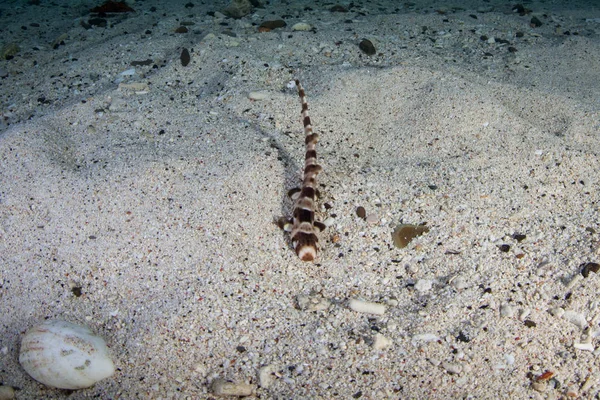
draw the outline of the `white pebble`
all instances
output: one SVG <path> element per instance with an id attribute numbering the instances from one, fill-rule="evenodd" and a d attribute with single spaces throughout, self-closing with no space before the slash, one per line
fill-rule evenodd
<path id="1" fill-rule="evenodd" d="M 593 352 L 595 349 L 593 344 L 588 342 L 589 343 L 581 343 L 575 342 L 573 346 L 577 349 L 579 350 L 583 350 Z"/>
<path id="2" fill-rule="evenodd" d="M 563 318 L 570 322 L 578 327 L 583 330 L 587 327 L 587 322 L 584 316 L 581 314 L 574 311 L 565 311 Z"/>
<path id="3" fill-rule="evenodd" d="M 377 303 L 372 302 L 368 302 L 356 299 L 349 299 L 349 308 L 354 311 L 362 313 L 367 313 L 380 315 L 384 314 L 386 309 L 385 305 Z"/>
<path id="4" fill-rule="evenodd" d="M 565 312 L 566 311 L 562 308 L 560 307 L 556 307 L 549 310 L 552 315 L 559 318 L 563 316 Z"/>
<path id="5" fill-rule="evenodd" d="M 382 350 L 391 346 L 392 345 L 392 341 L 386 337 L 379 333 L 375 335 L 375 339 L 373 344 L 373 348 L 376 350 Z"/>
<path id="6" fill-rule="evenodd" d="M 267 365 L 259 369 L 259 373 L 258 375 L 259 381 L 259 385 L 263 388 L 268 389 L 271 385 L 274 380 L 274 378 L 273 373 L 275 369 L 273 365 Z"/>
<path id="7" fill-rule="evenodd" d="M 433 283 L 431 280 L 423 279 L 419 279 L 415 285 L 415 289 L 420 293 L 424 293 L 428 291 L 432 288 Z"/>
<path id="8" fill-rule="evenodd" d="M 461 290 L 465 289 L 469 286 L 466 280 L 463 276 L 458 275 L 451 278 L 450 283 L 456 290 Z"/>
<path id="9" fill-rule="evenodd" d="M 211 387 L 213 394 L 220 396 L 234 396 L 241 397 L 254 395 L 253 394 L 255 390 L 255 386 L 250 384 L 242 383 L 237 383 L 229 381 L 222 379 L 216 379 L 212 382 Z"/>
<path id="10" fill-rule="evenodd" d="M 429 333 L 424 333 L 426 334 L 420 334 L 414 335 L 411 339 L 412 344 L 419 342 L 425 342 L 436 341 L 440 339 L 437 335 Z"/>
<path id="11" fill-rule="evenodd" d="M 503 317 L 511 318 L 514 317 L 515 313 L 515 309 L 510 304 L 506 303 L 505 303 L 500 306 L 500 315 Z"/>
<path id="12" fill-rule="evenodd" d="M 375 213 L 371 214 L 369 214 L 366 218 L 366 222 L 370 225 L 376 225 L 379 221 L 379 216 Z"/>
<path id="13" fill-rule="evenodd" d="M 442 362 L 442 366 L 448 373 L 453 374 L 459 374 L 462 372 L 462 368 L 460 364 L 447 362 Z"/>
<path id="14" fill-rule="evenodd" d="M 268 97 L 268 93 L 264 91 L 253 91 L 248 94 L 248 98 L 252 100 L 258 101 L 266 99 Z"/>
<path id="15" fill-rule="evenodd" d="M 0 400 L 11 400 L 15 398 L 15 393 L 14 389 L 10 386 L 4 385 L 0 385 Z"/>
<path id="16" fill-rule="evenodd" d="M 302 22 L 301 22 L 294 24 L 292 27 L 292 31 L 309 31 L 313 28 L 312 27 L 310 24 Z"/>
<path id="17" fill-rule="evenodd" d="M 119 75 L 126 76 L 133 76 L 135 73 L 135 68 L 131 68 L 131 69 L 126 70 L 120 73 L 122 74 Z"/>

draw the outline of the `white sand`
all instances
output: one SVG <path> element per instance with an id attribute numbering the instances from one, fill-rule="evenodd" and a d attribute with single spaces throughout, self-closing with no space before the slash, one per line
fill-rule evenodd
<path id="1" fill-rule="evenodd" d="M 106 339 L 118 370 L 114 376 L 67 398 L 210 399 L 213 380 L 224 379 L 256 385 L 256 396 L 265 399 L 343 399 L 554 398 L 599 396 L 600 276 L 593 274 L 569 284 L 587 262 L 600 262 L 600 163 L 600 21 L 598 6 L 527 3 L 534 14 L 519 17 L 505 4 L 486 3 L 487 13 L 477 12 L 476 4 L 440 16 L 438 2 L 412 8 L 372 3 L 344 14 L 327 11 L 333 3 L 270 4 L 241 20 L 225 20 L 237 38 L 219 33 L 228 28 L 206 12 L 222 10 L 228 3 L 190 8 L 155 1 L 134 3 L 138 12 L 111 28 L 82 29 L 91 1 L 75 7 L 30 6 L 21 2 L 11 16 L 5 4 L 1 18 L 4 42 L 18 42 L 22 51 L 12 60 L 0 62 L 3 129 L 0 139 L 0 383 L 18 388 L 17 399 L 66 398 L 68 394 L 34 382 L 18 365 L 19 341 L 26 329 L 50 317 L 85 324 Z M 317 150 L 322 166 L 322 218 L 333 217 L 334 224 L 322 235 L 318 264 L 300 262 L 273 220 L 291 211 L 286 191 L 298 183 L 304 150 L 298 96 L 287 82 L 298 77 L 306 88 L 315 130 L 322 136 Z M 399 222 L 430 225 L 431 231 L 403 249 L 394 248 L 390 233 Z M 131 61 L 152 58 L 158 68 L 140 66 L 125 82 L 148 83 L 149 90 L 137 94 L 114 83 Z M 347 306 L 351 298 L 385 305 L 384 315 L 358 313 Z M 255 23 L 289 14 L 288 27 L 259 35 Z M 369 58 L 357 48 L 363 36 L 372 40 L 380 54 Z M 317 32 L 291 32 L 291 25 L 302 20 L 314 26 Z M 183 20 L 196 22 L 187 35 L 171 33 Z M 189 48 L 193 61 L 184 69 L 178 58 L 183 47 Z M 355 215 L 356 206 L 363 206 L 376 222 L 370 224 Z M 573 348 L 589 334 L 594 352 Z M 54 51 L 49 44 L 64 32 L 69 38 Z M 510 44 L 486 43 L 481 35 L 510 40 Z M 265 100 L 249 101 L 251 91 L 265 91 Z M 542 19 L 543 27 L 529 27 L 532 15 Z M 551 380 L 535 381 L 545 370 L 553 373 Z M 35 21 L 43 27 L 19 29 Z M 527 235 L 519 243 L 512 234 Z M 39 104 L 42 95 L 52 104 Z"/>

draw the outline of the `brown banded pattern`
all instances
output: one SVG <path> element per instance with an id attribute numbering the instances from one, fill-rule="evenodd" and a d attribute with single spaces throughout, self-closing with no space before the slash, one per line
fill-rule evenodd
<path id="1" fill-rule="evenodd" d="M 313 132 L 311 121 L 308 111 L 308 105 L 305 92 L 299 81 L 295 81 L 297 87 L 302 109 L 301 113 L 304 127 L 305 137 L 305 162 L 303 179 L 299 194 L 295 201 L 293 215 L 293 225 L 291 231 L 291 240 L 297 254 L 302 261 L 312 261 L 316 258 L 318 241 L 317 234 L 320 230 L 321 224 L 315 222 L 315 206 L 317 186 L 317 175 L 321 171 L 321 167 L 317 162 L 316 145 L 318 141 L 318 135 Z"/>

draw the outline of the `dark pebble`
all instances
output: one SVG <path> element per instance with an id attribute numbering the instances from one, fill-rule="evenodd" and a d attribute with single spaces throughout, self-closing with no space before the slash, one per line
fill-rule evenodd
<path id="1" fill-rule="evenodd" d="M 281 20 L 271 20 L 269 21 L 265 21 L 260 24 L 259 29 L 261 28 L 265 28 L 271 30 L 278 28 L 282 28 L 286 26 L 287 25 L 285 21 Z"/>
<path id="2" fill-rule="evenodd" d="M 145 60 L 137 61 L 133 61 L 129 64 L 132 66 L 146 66 L 154 64 L 152 59 L 147 59 Z"/>
<path id="3" fill-rule="evenodd" d="M 87 23 L 92 26 L 105 27 L 107 26 L 107 20 L 103 18 L 90 18 Z"/>
<path id="4" fill-rule="evenodd" d="M 179 27 L 175 29 L 175 33 L 186 33 L 188 32 L 188 28 L 184 26 L 179 26 Z"/>
<path id="5" fill-rule="evenodd" d="M 190 62 L 191 59 L 189 51 L 185 48 L 181 51 L 180 59 L 182 66 L 186 67 Z"/>
<path id="6" fill-rule="evenodd" d="M 529 320 L 525 320 L 524 323 L 525 326 L 529 328 L 533 328 L 537 326 L 537 324 L 533 321 Z"/>
<path id="7" fill-rule="evenodd" d="M 370 56 L 376 54 L 376 50 L 372 42 L 367 39 L 363 39 L 359 44 L 359 48 L 366 54 Z"/>
<path id="8" fill-rule="evenodd" d="M 335 5 L 332 7 L 330 9 L 331 12 L 346 12 L 348 11 L 344 6 L 337 4 L 339 5 Z"/>
<path id="9" fill-rule="evenodd" d="M 405 248 L 414 238 L 422 235 L 430 230 L 427 226 L 421 225 L 399 224 L 394 230 L 392 234 L 393 244 L 398 248 Z"/>
<path id="10" fill-rule="evenodd" d="M 360 206 L 356 208 L 356 214 L 359 218 L 364 219 L 366 218 L 366 211 L 364 207 Z"/>
<path id="11" fill-rule="evenodd" d="M 79 297 L 82 295 L 82 287 L 73 287 L 71 290 L 74 296 Z"/>
<path id="12" fill-rule="evenodd" d="M 512 239 L 513 238 L 519 242 L 524 241 L 522 240 L 526 239 L 526 235 L 522 234 L 520 234 L 516 233 L 512 235 Z"/>
<path id="13" fill-rule="evenodd" d="M 503 252 L 508 252 L 510 249 L 510 245 L 506 244 L 503 244 L 499 246 L 500 251 Z"/>
<path id="14" fill-rule="evenodd" d="M 588 277 L 590 272 L 598 273 L 600 269 L 600 264 L 592 262 L 587 262 L 589 263 L 585 263 L 580 266 L 582 268 L 581 273 L 586 279 Z"/>
<path id="15" fill-rule="evenodd" d="M 470 342 L 471 339 L 462 331 L 461 330 L 459 334 L 456 338 L 458 341 L 466 343 Z"/>
<path id="16" fill-rule="evenodd" d="M 532 17 L 530 22 L 530 26 L 536 28 L 534 27 L 539 27 L 543 25 L 541 21 L 536 17 Z"/>
<path id="17" fill-rule="evenodd" d="M 521 16 L 523 16 L 531 12 L 532 11 L 526 8 L 521 4 L 517 4 L 512 7 L 512 11 L 517 13 Z"/>
<path id="18" fill-rule="evenodd" d="M 489 40 L 488 39 L 488 36 L 485 35 L 481 35 L 480 38 L 480 40 L 485 41 Z"/>
<path id="19" fill-rule="evenodd" d="M 508 50 L 510 53 L 514 53 L 517 52 L 517 49 L 514 47 L 510 46 L 509 48 L 508 46 Z"/>
<path id="20" fill-rule="evenodd" d="M 189 2 L 185 4 L 185 8 L 193 8 L 194 6 L 194 4 L 190 2 Z"/>
<path id="21" fill-rule="evenodd" d="M 519 31 L 520 32 L 516 32 L 515 36 L 518 38 L 520 38 L 524 36 L 524 33 Z"/>

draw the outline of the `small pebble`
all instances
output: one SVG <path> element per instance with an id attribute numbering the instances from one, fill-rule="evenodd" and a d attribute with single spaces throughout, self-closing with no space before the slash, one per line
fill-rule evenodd
<path id="1" fill-rule="evenodd" d="M 416 283 L 414 287 L 420 294 L 424 293 L 428 291 L 432 288 L 433 283 L 431 280 L 423 279 L 419 279 Z"/>
<path id="2" fill-rule="evenodd" d="M 380 315 L 384 314 L 386 309 L 385 305 L 379 303 L 369 302 L 364 301 L 356 299 L 350 299 L 348 304 L 350 309 L 357 312 L 364 313 L 368 313 L 373 314 Z"/>
<path id="3" fill-rule="evenodd" d="M 182 66 L 186 67 L 190 62 L 191 59 L 189 51 L 185 48 L 184 48 L 181 53 L 180 57 L 180 61 L 182 65 Z"/>
<path id="4" fill-rule="evenodd" d="M 437 335 L 429 333 L 424 333 L 426 334 L 421 334 L 413 335 L 410 341 L 414 343 L 419 342 L 427 342 L 436 341 L 440 339 Z"/>
<path id="5" fill-rule="evenodd" d="M 222 396 L 234 396 L 241 397 L 254 395 L 253 394 L 255 390 L 255 385 L 248 384 L 244 383 L 237 383 L 229 381 L 222 379 L 215 379 L 212 383 L 211 387 L 213 395 Z"/>
<path id="6" fill-rule="evenodd" d="M 268 97 L 268 93 L 264 91 L 253 91 L 248 94 L 248 98 L 252 100 L 258 101 L 266 99 Z"/>
<path id="7" fill-rule="evenodd" d="M 549 312 L 554 316 L 559 318 L 563 316 L 565 312 L 566 311 L 562 308 L 560 307 L 556 307 L 549 310 Z"/>
<path id="8" fill-rule="evenodd" d="M 469 286 L 466 280 L 463 276 L 456 276 L 452 278 L 450 282 L 452 286 L 453 287 L 457 290 L 461 290 L 465 289 Z"/>
<path id="9" fill-rule="evenodd" d="M 415 238 L 429 232 L 429 227 L 422 225 L 400 224 L 393 230 L 392 237 L 394 244 L 397 248 L 404 248 Z"/>
<path id="10" fill-rule="evenodd" d="M 591 271 L 592 272 L 596 274 L 600 271 L 600 264 L 593 262 L 589 262 L 580 265 L 581 270 L 581 274 L 584 278 L 588 278 L 588 277 Z"/>
<path id="11" fill-rule="evenodd" d="M 370 56 L 375 55 L 376 53 L 376 49 L 372 42 L 367 39 L 363 39 L 359 44 L 359 47 L 361 51 Z"/>
<path id="12" fill-rule="evenodd" d="M 259 29 L 258 27 L 259 32 L 266 32 L 270 31 L 274 29 L 281 28 L 285 27 L 287 24 L 282 20 L 271 20 L 269 21 L 265 21 L 260 24 Z"/>
<path id="13" fill-rule="evenodd" d="M 573 345 L 573 347 L 579 350 L 581 350 L 593 352 L 595 349 L 594 345 L 590 342 L 589 343 L 587 342 L 583 343 L 575 342 Z"/>
<path id="14" fill-rule="evenodd" d="M 302 22 L 301 22 L 294 24 L 292 27 L 292 31 L 309 31 L 313 28 L 312 27 L 310 24 Z"/>
<path id="15" fill-rule="evenodd" d="M 563 318 L 570 322 L 581 329 L 582 330 L 586 328 L 588 324 L 584 315 L 576 312 L 574 311 L 565 311 Z"/>
<path id="16" fill-rule="evenodd" d="M 374 339 L 373 348 L 376 350 L 382 350 L 391 346 L 392 345 L 392 341 L 386 337 L 381 334 L 377 333 L 379 334 L 376 334 Z"/>
<path id="17" fill-rule="evenodd" d="M 534 381 L 536 382 L 532 382 L 531 387 L 536 391 L 542 393 L 546 391 L 548 386 L 548 385 L 546 381 Z"/>
<path id="18" fill-rule="evenodd" d="M 453 374 L 459 374 L 462 372 L 462 368 L 460 364 L 447 362 L 442 362 L 442 366 L 448 373 Z"/>
<path id="19" fill-rule="evenodd" d="M 15 393 L 14 389 L 10 386 L 4 385 L 0 385 L 0 400 L 11 400 L 15 398 Z"/>
<path id="20" fill-rule="evenodd" d="M 500 306 L 500 315 L 503 317 L 509 318 L 513 318 L 514 317 L 516 312 L 515 311 L 514 307 L 506 303 L 505 303 Z"/>
<path id="21" fill-rule="evenodd" d="M 260 368 L 258 373 L 259 383 L 260 387 L 267 389 L 268 389 L 274 380 L 273 372 L 275 372 L 275 367 L 272 365 L 268 365 Z"/>
<path id="22" fill-rule="evenodd" d="M 366 218 L 366 222 L 370 225 L 375 225 L 379 222 L 379 218 L 378 214 L 374 213 L 373 214 L 369 214 Z"/>
<path id="23" fill-rule="evenodd" d="M 356 208 L 356 214 L 359 218 L 364 219 L 366 218 L 366 211 L 364 207 L 360 206 Z"/>

